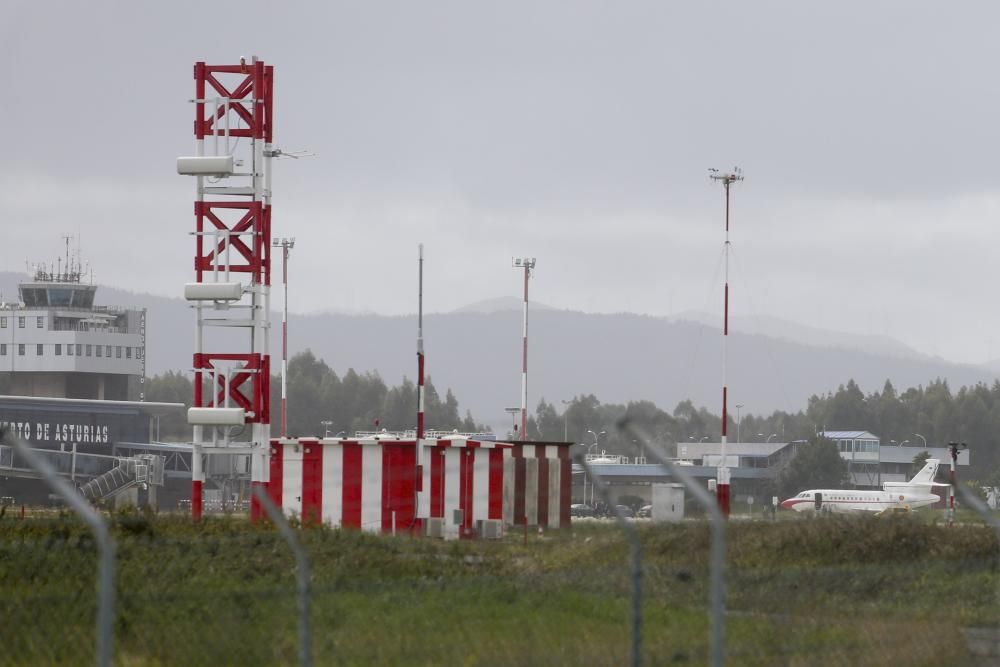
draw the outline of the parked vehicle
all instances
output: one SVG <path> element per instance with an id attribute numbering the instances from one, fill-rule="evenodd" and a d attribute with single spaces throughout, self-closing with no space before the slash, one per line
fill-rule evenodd
<path id="1" fill-rule="evenodd" d="M 572 504 L 570 508 L 570 517 L 591 517 L 595 516 L 595 509 L 586 504 Z"/>
<path id="2" fill-rule="evenodd" d="M 629 506 L 620 504 L 615 506 L 621 513 L 624 517 L 629 518 L 635 518 L 635 513 Z"/>
<path id="3" fill-rule="evenodd" d="M 652 514 L 652 504 L 648 505 L 645 505 L 639 509 L 636 516 L 639 518 L 651 518 Z"/>

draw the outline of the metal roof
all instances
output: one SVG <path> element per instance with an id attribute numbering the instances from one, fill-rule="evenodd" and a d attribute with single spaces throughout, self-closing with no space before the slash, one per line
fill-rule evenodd
<path id="1" fill-rule="evenodd" d="M 727 456 L 770 456 L 784 447 L 789 443 L 783 442 L 772 442 L 768 443 L 727 443 L 726 450 Z M 721 442 L 679 442 L 677 446 L 678 456 L 685 459 L 701 458 L 705 455 L 712 455 L 721 454 Z"/>
<path id="2" fill-rule="evenodd" d="M 151 402 L 147 401 L 129 401 L 94 399 L 81 399 L 73 398 L 0 395 L 0 404 L 15 406 L 22 405 L 29 405 L 50 406 L 70 409 L 75 408 L 93 411 L 104 411 L 130 409 L 153 415 L 184 411 L 184 403 Z"/>
<path id="3" fill-rule="evenodd" d="M 603 479 L 616 482 L 635 481 L 649 482 L 654 481 L 674 480 L 665 467 L 658 464 L 591 464 L 591 469 Z M 776 471 L 772 468 L 757 468 L 735 467 L 729 469 L 732 479 L 765 479 L 774 477 Z M 696 478 L 715 479 L 719 468 L 713 466 L 683 466 L 684 471 Z M 573 464 L 573 473 L 582 473 L 582 468 L 577 464 Z"/>
<path id="4" fill-rule="evenodd" d="M 879 440 L 879 437 L 867 431 L 853 430 L 845 430 L 843 431 L 823 431 L 818 434 L 830 439 L 872 439 Z"/>

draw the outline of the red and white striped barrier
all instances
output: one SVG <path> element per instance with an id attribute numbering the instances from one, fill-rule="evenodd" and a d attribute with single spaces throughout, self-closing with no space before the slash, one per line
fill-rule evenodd
<path id="1" fill-rule="evenodd" d="M 414 513 L 417 497 L 414 481 L 416 442 L 390 436 L 359 439 L 317 438 L 279 439 L 271 440 L 269 495 L 289 515 L 300 517 L 304 522 L 321 522 L 337 527 L 351 527 L 373 532 L 402 532 L 423 530 L 425 520 L 439 519 L 458 536 L 472 536 L 478 521 L 501 521 L 505 524 L 552 527 L 569 526 L 571 494 L 571 469 L 567 444 L 529 444 L 471 440 L 466 438 L 424 439 L 423 490 L 418 513 Z M 461 510 L 461 524 L 454 523 L 455 510 Z"/>

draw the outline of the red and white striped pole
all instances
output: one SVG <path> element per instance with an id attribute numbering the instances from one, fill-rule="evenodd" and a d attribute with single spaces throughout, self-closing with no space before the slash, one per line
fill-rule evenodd
<path id="1" fill-rule="evenodd" d="M 524 442 L 527 438 L 527 380 L 528 358 L 528 292 L 530 275 L 536 264 L 536 258 L 514 258 L 512 264 L 515 268 L 523 266 L 524 276 L 523 307 L 523 332 L 522 373 L 521 400 L 521 428 L 520 438 Z"/>
<path id="2" fill-rule="evenodd" d="M 281 437 L 287 437 L 287 376 L 288 372 L 287 365 L 288 358 L 287 351 L 288 290 L 288 277 L 287 268 L 290 249 L 295 246 L 295 237 L 290 238 L 274 238 L 273 246 L 282 248 L 283 303 L 282 324 L 282 359 L 281 382 Z"/>
<path id="3" fill-rule="evenodd" d="M 949 504 L 948 521 L 949 525 L 954 525 L 955 507 L 956 483 L 956 467 L 960 444 L 955 442 L 949 444 L 949 448 L 951 461 L 950 466 L 950 475 Z"/>
<path id="4" fill-rule="evenodd" d="M 424 455 L 423 439 L 425 434 L 424 413 L 425 393 L 424 389 L 425 381 L 425 357 L 422 324 L 423 244 L 419 244 L 418 249 L 418 319 L 417 342 L 417 411 L 415 469 L 415 514 L 416 520 L 414 528 L 419 531 L 421 527 L 420 520 L 425 518 L 423 485 Z M 429 505 L 425 514 L 429 514 Z"/>
<path id="5" fill-rule="evenodd" d="M 730 514 L 730 471 L 727 464 L 727 427 L 728 415 L 727 411 L 728 389 L 728 336 L 729 288 L 730 216 L 730 187 L 732 183 L 743 179 L 742 173 L 737 167 L 732 173 L 721 173 L 713 169 L 710 177 L 723 183 L 725 194 L 725 244 L 724 248 L 725 264 L 723 343 L 722 411 L 721 422 L 721 460 L 717 472 L 717 481 L 716 490 L 719 507 L 724 517 L 728 518 Z"/>

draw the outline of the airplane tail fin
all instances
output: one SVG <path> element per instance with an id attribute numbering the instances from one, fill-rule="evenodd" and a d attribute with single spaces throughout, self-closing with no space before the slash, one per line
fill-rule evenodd
<path id="1" fill-rule="evenodd" d="M 936 476 L 940 461 L 937 459 L 927 459 L 925 466 L 909 481 L 908 485 L 932 485 Z"/>

